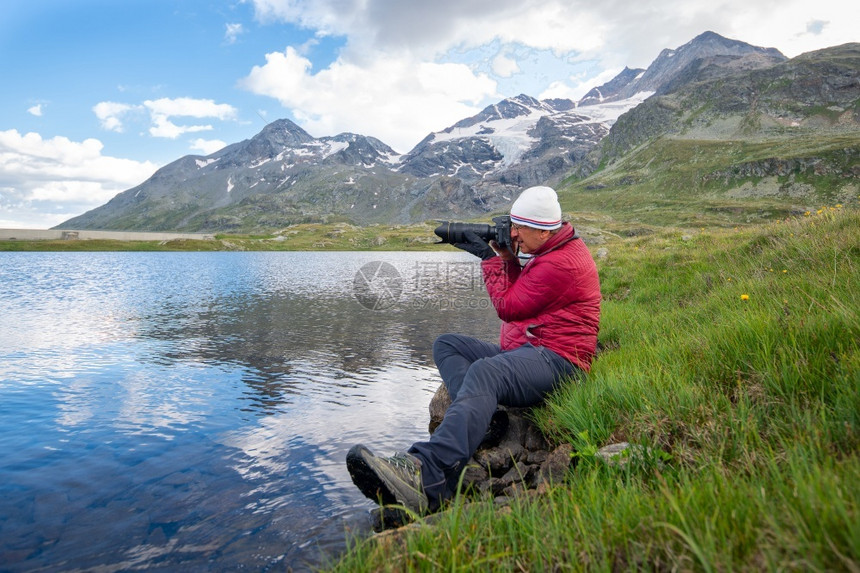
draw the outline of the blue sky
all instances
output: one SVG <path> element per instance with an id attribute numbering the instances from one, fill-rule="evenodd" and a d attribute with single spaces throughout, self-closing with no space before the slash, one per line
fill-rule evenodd
<path id="1" fill-rule="evenodd" d="M 0 228 L 47 228 L 105 203 L 113 196 L 144 181 L 159 167 L 188 154 L 207 155 L 226 145 L 251 137 L 276 118 L 290 118 L 318 138 L 347 131 L 377 137 L 404 154 L 430 132 L 441 130 L 499 100 L 522 93 L 538 97 L 577 97 L 628 67 L 645 67 L 665 48 L 676 48 L 707 29 L 756 45 L 777 48 L 788 56 L 860 39 L 855 23 L 860 20 L 860 3 L 843 0 L 653 0 L 646 3 L 620 0 L 441 0 L 426 2 L 403 0 L 3 0 L 0 15 Z"/>

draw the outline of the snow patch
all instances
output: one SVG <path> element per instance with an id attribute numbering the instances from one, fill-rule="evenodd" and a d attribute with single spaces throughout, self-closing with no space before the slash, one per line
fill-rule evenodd
<path id="1" fill-rule="evenodd" d="M 215 162 L 219 160 L 219 158 L 213 158 L 211 159 L 203 160 L 197 159 L 195 160 L 198 168 L 202 168 Z"/>
<path id="2" fill-rule="evenodd" d="M 271 161 L 273 159 L 271 158 L 264 158 L 259 161 L 255 163 L 253 163 L 248 167 L 251 169 L 255 169 Z"/>
<path id="3" fill-rule="evenodd" d="M 327 150 L 323 151 L 322 160 L 340 151 L 347 149 L 349 146 L 349 142 L 330 142 Z"/>
<path id="4" fill-rule="evenodd" d="M 229 177 L 227 183 L 227 192 L 230 193 L 234 187 L 234 185 L 232 181 L 232 177 Z"/>
<path id="5" fill-rule="evenodd" d="M 494 118 L 471 126 L 452 129 L 449 133 L 439 132 L 433 134 L 433 144 L 442 144 L 472 137 L 482 139 L 494 147 L 503 157 L 500 167 L 508 167 L 518 162 L 526 152 L 534 147 L 538 140 L 528 134 L 542 117 L 549 116 L 559 123 L 564 123 L 571 126 L 594 123 L 603 124 L 608 128 L 624 113 L 651 96 L 655 92 L 640 92 L 627 99 L 614 102 L 603 102 L 593 105 L 577 107 L 575 114 L 570 111 L 556 112 L 544 107 L 534 109 L 527 115 L 510 118 Z"/>

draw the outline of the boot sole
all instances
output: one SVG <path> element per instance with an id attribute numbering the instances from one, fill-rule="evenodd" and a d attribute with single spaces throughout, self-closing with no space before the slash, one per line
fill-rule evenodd
<path id="1" fill-rule="evenodd" d="M 383 505 L 392 505 L 398 503 L 394 495 L 367 462 L 365 456 L 373 456 L 372 452 L 362 445 L 355 445 L 349 451 L 346 458 L 347 468 L 354 484 L 366 497 Z"/>

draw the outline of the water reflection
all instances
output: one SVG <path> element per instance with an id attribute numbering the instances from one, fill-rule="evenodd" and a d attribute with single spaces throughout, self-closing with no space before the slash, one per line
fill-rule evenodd
<path id="1" fill-rule="evenodd" d="M 343 461 L 348 448 L 358 441 L 395 449 L 426 435 L 426 406 L 439 382 L 430 355 L 433 338 L 445 331 L 465 332 L 493 341 L 499 326 L 484 294 L 477 263 L 459 253 L 10 253 L 0 255 L 0 380 L 0 515 L 4 516 L 0 544 L 3 566 L 13 572 L 37 569 L 122 568 L 262 569 L 319 562 L 321 553 L 342 549 L 344 527 L 365 528 L 370 504 L 350 483 Z M 353 294 L 355 274 L 365 263 L 382 260 L 397 270 L 399 298 L 383 311 L 366 308 Z"/>

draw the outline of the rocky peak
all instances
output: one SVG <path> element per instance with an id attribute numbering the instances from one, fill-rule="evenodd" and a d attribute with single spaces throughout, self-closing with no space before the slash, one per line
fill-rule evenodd
<path id="1" fill-rule="evenodd" d="M 625 88 L 636 80 L 644 73 L 645 69 L 632 69 L 626 66 L 624 70 L 608 82 L 598 87 L 591 89 L 577 104 L 582 106 L 598 104 L 605 101 L 613 99 L 617 95 Z"/>
<path id="2" fill-rule="evenodd" d="M 295 123 L 287 119 L 279 119 L 265 126 L 263 130 L 252 139 L 258 140 L 264 140 L 271 143 L 285 147 L 292 147 L 313 141 L 313 137 Z"/>
<path id="3" fill-rule="evenodd" d="M 544 113 L 568 109 L 575 106 L 574 102 L 564 99 L 556 99 L 541 101 L 533 97 L 523 94 L 513 97 L 507 98 L 496 104 L 488 106 L 477 115 L 465 119 L 444 130 L 443 133 L 451 133 L 456 129 L 464 129 L 482 123 L 505 119 L 513 119 L 528 116 L 536 112 Z"/>
<path id="4" fill-rule="evenodd" d="M 371 166 L 378 162 L 393 163 L 399 156 L 393 149 L 378 139 L 351 133 L 342 133 L 333 137 L 320 139 L 321 142 L 329 144 L 332 151 L 330 160 L 345 164 Z"/>
<path id="5" fill-rule="evenodd" d="M 596 98 L 603 97 L 602 101 L 617 101 L 633 97 L 638 93 L 668 93 L 680 85 L 696 79 L 700 70 L 705 70 L 710 78 L 731 73 L 740 69 L 767 68 L 788 59 L 775 48 L 758 47 L 743 42 L 726 38 L 712 31 L 706 31 L 689 42 L 675 49 L 664 49 L 645 71 L 625 69 L 621 74 L 603 86 L 586 94 L 587 103 L 594 103 Z"/>

